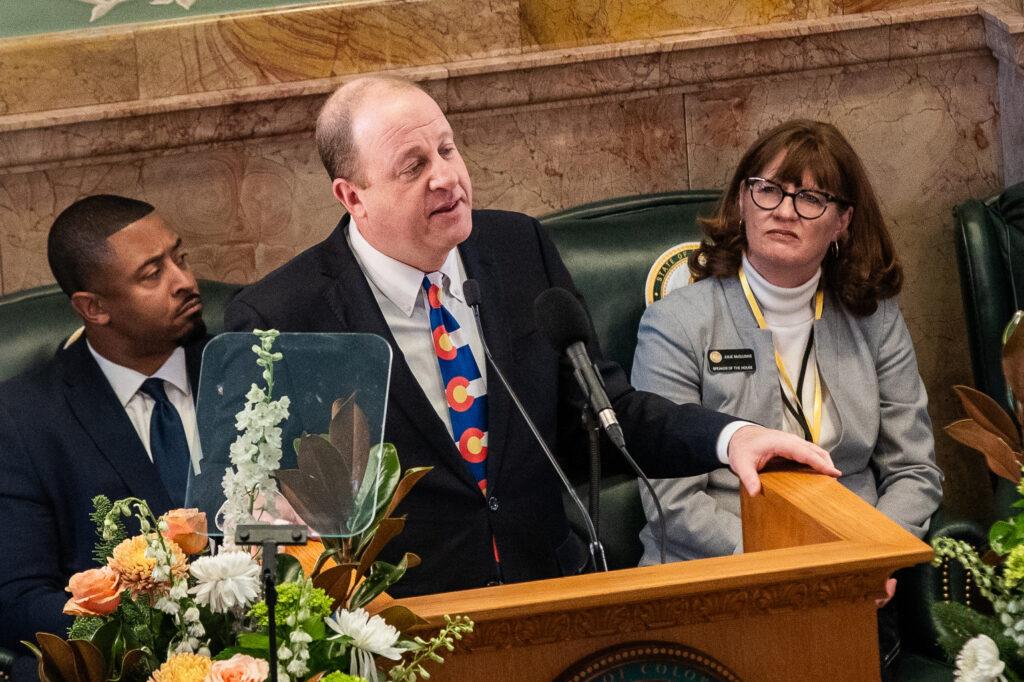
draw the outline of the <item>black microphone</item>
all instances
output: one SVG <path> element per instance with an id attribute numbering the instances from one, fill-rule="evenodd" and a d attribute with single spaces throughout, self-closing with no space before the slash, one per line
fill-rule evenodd
<path id="1" fill-rule="evenodd" d="M 607 563 L 603 546 L 598 538 L 597 532 L 589 515 L 563 470 L 500 368 L 494 360 L 484 336 L 479 307 L 482 298 L 478 281 L 468 278 L 463 284 L 463 292 L 466 302 L 473 310 L 480 339 L 488 362 L 524 420 L 574 503 L 578 508 L 584 521 L 589 538 L 588 548 L 594 565 L 597 570 L 608 571 Z"/>
<path id="2" fill-rule="evenodd" d="M 535 301 L 534 308 L 536 322 L 555 349 L 566 354 L 574 367 L 574 375 L 600 425 L 651 495 L 659 520 L 659 548 L 661 563 L 666 563 L 665 546 L 666 525 L 660 500 L 648 478 L 627 450 L 622 429 L 608 399 L 603 382 L 586 348 L 586 343 L 590 338 L 591 326 L 589 316 L 580 301 L 566 289 L 555 287 L 542 292 Z"/>
<path id="3" fill-rule="evenodd" d="M 589 405 L 600 425 L 614 445 L 620 449 L 626 447 L 622 429 L 606 393 L 603 381 L 589 355 L 585 345 L 590 337 L 590 322 L 585 309 L 571 293 L 561 288 L 551 288 L 541 293 L 534 302 L 535 320 L 556 350 L 566 354 L 573 366 L 576 379 Z"/>

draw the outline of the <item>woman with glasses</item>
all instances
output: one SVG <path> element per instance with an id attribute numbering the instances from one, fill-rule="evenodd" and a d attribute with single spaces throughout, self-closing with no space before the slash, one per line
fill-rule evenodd
<path id="1" fill-rule="evenodd" d="M 918 371 L 911 339 L 895 298 L 901 288 L 902 272 L 891 238 L 860 159 L 838 130 L 827 123 L 793 120 L 768 131 L 743 154 L 714 216 L 702 222 L 707 236 L 689 261 L 695 282 L 674 291 L 648 308 L 641 322 L 632 379 L 636 388 L 660 393 L 680 403 L 693 402 L 767 426 L 794 432 L 830 451 L 844 485 L 920 538 L 941 498 L 941 474 L 936 464 L 925 390 Z M 665 512 L 668 559 L 681 560 L 741 552 L 738 479 L 726 468 L 707 475 L 655 482 Z M 646 550 L 641 564 L 659 563 L 658 518 L 653 503 L 641 487 L 648 522 L 640 535 Z"/>

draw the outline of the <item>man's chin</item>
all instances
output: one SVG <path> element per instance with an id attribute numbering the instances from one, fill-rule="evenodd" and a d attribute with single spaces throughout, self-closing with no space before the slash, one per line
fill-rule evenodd
<path id="1" fill-rule="evenodd" d="M 206 337 L 207 333 L 207 328 L 200 312 L 189 320 L 189 326 L 177 340 L 178 345 L 188 345 L 198 341 Z"/>

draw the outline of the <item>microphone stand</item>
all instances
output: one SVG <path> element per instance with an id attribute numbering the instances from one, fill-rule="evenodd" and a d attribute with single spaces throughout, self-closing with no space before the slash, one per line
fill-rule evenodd
<path id="1" fill-rule="evenodd" d="M 276 626 L 276 607 L 278 594 L 276 588 L 276 566 L 277 546 L 282 545 L 305 545 L 308 541 L 308 528 L 304 525 L 249 524 L 236 526 L 235 544 L 241 546 L 260 546 L 262 554 L 262 580 L 264 592 L 264 599 L 268 610 L 269 664 L 269 682 L 278 682 L 278 664 Z"/>
<path id="2" fill-rule="evenodd" d="M 479 309 L 478 291 L 474 291 L 472 296 L 467 292 L 467 301 L 472 307 L 482 345 L 488 362 L 526 423 L 573 502 L 581 514 L 589 539 L 588 548 L 593 565 L 597 571 L 608 572 L 608 568 L 604 548 L 599 539 L 594 523 L 576 492 L 542 436 L 500 368 L 495 361 L 485 340 Z M 477 289 L 475 282 L 472 289 Z M 471 296 L 476 301 L 470 301 Z"/>
<path id="3" fill-rule="evenodd" d="M 600 454 L 600 429 L 590 410 L 585 407 L 581 414 L 583 425 L 588 437 L 590 469 L 589 490 L 589 505 L 590 517 L 595 528 L 600 529 L 599 521 L 601 472 L 602 468 Z"/>

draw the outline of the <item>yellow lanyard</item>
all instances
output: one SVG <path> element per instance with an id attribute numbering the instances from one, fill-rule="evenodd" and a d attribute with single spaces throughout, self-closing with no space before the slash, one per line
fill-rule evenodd
<path id="1" fill-rule="evenodd" d="M 814 367 L 814 394 L 813 417 L 808 426 L 813 444 L 819 444 L 822 419 L 822 400 L 821 383 L 816 361 Z M 769 329 L 764 317 L 750 286 L 741 263 L 738 275 L 745 297 L 760 329 Z M 801 398 L 794 387 L 780 354 L 775 350 L 774 355 L 781 379 L 793 398 L 801 414 L 806 419 L 801 403 Z M 821 320 L 823 308 L 823 291 L 820 287 L 815 296 L 815 320 Z"/>

